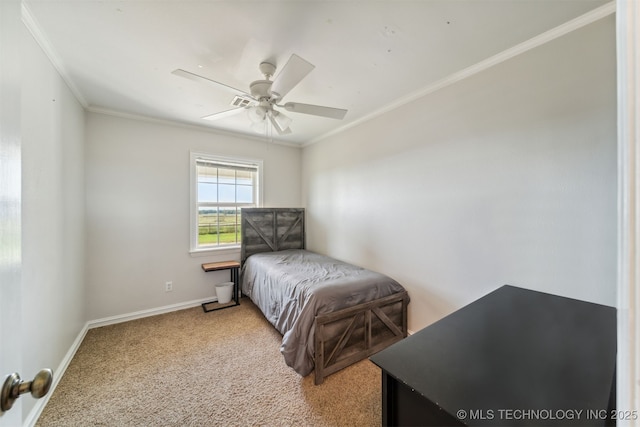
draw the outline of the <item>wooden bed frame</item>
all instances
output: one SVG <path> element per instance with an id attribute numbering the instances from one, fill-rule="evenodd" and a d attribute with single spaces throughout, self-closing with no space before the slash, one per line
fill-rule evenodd
<path id="1" fill-rule="evenodd" d="M 350 307 L 331 313 L 316 316 L 314 325 L 315 337 L 315 352 L 314 356 L 315 384 L 320 385 L 326 376 L 355 363 L 383 349 L 407 336 L 407 306 L 409 302 L 408 293 L 404 291 L 396 294 Z M 305 212 L 303 208 L 243 208 L 241 216 L 242 237 L 241 256 L 241 266 L 251 254 L 290 249 L 305 249 Z"/>

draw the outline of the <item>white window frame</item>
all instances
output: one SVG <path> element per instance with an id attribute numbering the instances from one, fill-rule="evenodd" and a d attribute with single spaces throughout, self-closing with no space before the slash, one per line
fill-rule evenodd
<path id="1" fill-rule="evenodd" d="M 263 194 L 263 160 L 250 158 L 221 156 L 214 154 L 202 152 L 190 151 L 190 253 L 195 256 L 200 255 L 205 255 L 212 252 L 220 253 L 225 251 L 232 252 L 238 252 L 240 248 L 240 244 L 235 245 L 213 246 L 199 246 L 198 241 L 198 184 L 197 169 L 196 165 L 199 160 L 240 165 L 244 165 L 257 168 L 257 180 L 255 192 L 256 202 L 257 207 L 262 206 Z"/>

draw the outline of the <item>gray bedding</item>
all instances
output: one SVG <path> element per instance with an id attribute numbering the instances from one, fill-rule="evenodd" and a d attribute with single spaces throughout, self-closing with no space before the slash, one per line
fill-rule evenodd
<path id="1" fill-rule="evenodd" d="M 402 286 L 394 280 L 382 274 L 378 273 L 305 250 L 287 250 L 285 251 L 258 253 L 247 258 L 242 269 L 242 292 L 249 297 L 261 310 L 267 319 L 283 336 L 281 351 L 287 364 L 303 377 L 313 371 L 314 339 L 313 323 L 316 315 L 328 313 L 387 296 L 405 290 Z"/>

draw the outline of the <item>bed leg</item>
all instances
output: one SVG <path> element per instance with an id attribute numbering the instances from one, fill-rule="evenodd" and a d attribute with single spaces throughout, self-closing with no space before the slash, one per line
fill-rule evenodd
<path id="1" fill-rule="evenodd" d="M 315 346 L 314 365 L 315 385 L 319 385 L 323 383 L 324 351 L 324 324 L 318 325 L 317 320 L 314 325 L 315 337 Z"/>

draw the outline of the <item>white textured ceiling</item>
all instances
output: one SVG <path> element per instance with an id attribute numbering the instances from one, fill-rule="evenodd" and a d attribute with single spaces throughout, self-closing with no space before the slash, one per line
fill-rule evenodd
<path id="1" fill-rule="evenodd" d="M 271 61 L 281 68 L 293 52 L 317 66 L 284 100 L 349 109 L 342 121 L 287 112 L 293 120 L 292 135 L 272 137 L 285 142 L 304 144 L 358 122 L 460 71 L 566 23 L 607 3 L 602 0 L 525 0 L 305 1 L 105 0 L 24 0 L 24 20 L 84 106 L 93 111 L 106 111 L 164 119 L 254 135 L 244 114 L 216 121 L 201 120 L 203 116 L 229 109 L 233 94 L 221 88 L 192 81 L 171 74 L 172 69 L 181 68 L 248 92 L 250 82 L 263 78 L 258 69 L 259 62 Z"/>

